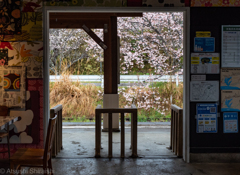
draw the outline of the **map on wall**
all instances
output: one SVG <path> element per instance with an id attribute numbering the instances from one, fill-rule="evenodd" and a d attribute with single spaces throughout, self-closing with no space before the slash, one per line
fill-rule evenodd
<path id="1" fill-rule="evenodd" d="M 198 102 L 203 101 L 218 101 L 219 99 L 219 81 L 191 81 L 190 84 L 190 101 L 194 101 Z"/>
<path id="2" fill-rule="evenodd" d="M 219 72 L 220 62 L 220 58 L 219 53 L 191 53 L 191 73 L 198 74 L 218 74 Z"/>
<path id="3" fill-rule="evenodd" d="M 224 90 L 222 91 L 221 92 L 221 110 L 222 112 L 227 111 L 236 111 L 240 112 L 240 91 L 238 90 Z"/>
<path id="4" fill-rule="evenodd" d="M 240 89 L 240 68 L 222 68 L 221 71 L 221 80 L 220 89 L 223 90 L 233 90 Z"/>

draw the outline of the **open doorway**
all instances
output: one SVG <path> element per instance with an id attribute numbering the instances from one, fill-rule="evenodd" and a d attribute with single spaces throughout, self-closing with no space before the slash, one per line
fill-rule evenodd
<path id="1" fill-rule="evenodd" d="M 93 135 L 89 135 L 84 138 L 86 139 L 82 139 L 85 140 L 90 140 L 91 138 L 92 144 L 91 142 L 90 146 L 92 149 L 93 151 L 94 149 L 94 133 L 93 131 Z M 90 132 L 90 131 L 95 129 L 92 128 L 91 130 L 91 127 L 87 126 L 83 126 L 87 128 L 85 129 Z M 184 11 L 183 14 L 183 15 L 186 20 L 186 16 L 185 11 L 187 9 L 183 9 L 179 11 Z M 49 12 L 47 13 L 48 15 L 50 11 L 51 12 L 55 11 L 51 9 L 45 9 Z M 78 141 L 73 141 L 73 144 L 76 144 L 78 147 L 80 145 L 77 145 L 78 143 Z M 156 144 L 161 145 L 162 143 L 158 141 L 156 141 Z M 186 47 L 184 48 L 185 50 L 183 51 L 186 55 L 186 49 L 187 49 Z M 164 147 L 168 146 L 166 142 L 166 145 L 163 145 L 163 147 Z M 145 11 L 145 8 L 144 10 L 142 9 L 141 11 Z M 81 12 L 81 9 L 78 11 Z M 107 147 L 104 149 L 107 150 Z M 186 31 L 186 27 L 184 30 Z M 189 103 L 185 103 L 183 104 L 187 104 Z M 161 11 L 160 8 L 159 11 Z M 166 9 L 163 10 L 166 11 Z M 182 41 L 185 42 L 187 41 Z M 184 63 L 184 58 L 183 61 Z M 124 11 L 123 9 L 122 11 Z M 140 140 L 139 138 L 138 140 Z M 81 143 L 82 141 L 81 139 Z M 170 141 L 170 138 L 169 139 Z M 126 146 L 127 148 L 127 145 Z M 115 155 L 114 156 L 115 158 Z"/>

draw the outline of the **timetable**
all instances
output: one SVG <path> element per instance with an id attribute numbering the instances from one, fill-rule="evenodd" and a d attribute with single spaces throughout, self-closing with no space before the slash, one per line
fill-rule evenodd
<path id="1" fill-rule="evenodd" d="M 240 25 L 223 25 L 222 28 L 222 55 L 221 57 L 222 67 L 240 67 Z"/>

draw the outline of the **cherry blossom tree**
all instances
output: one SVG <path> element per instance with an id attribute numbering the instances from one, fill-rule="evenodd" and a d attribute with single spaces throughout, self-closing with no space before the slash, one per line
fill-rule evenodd
<path id="1" fill-rule="evenodd" d="M 72 66 L 77 63 L 82 59 L 91 57 L 92 58 L 97 58 L 97 57 L 102 51 L 100 47 L 81 29 L 50 29 L 49 38 L 50 36 L 50 69 L 52 73 L 58 75 L 68 69 Z M 102 30 L 98 29 L 99 30 L 94 30 L 102 39 Z"/>
<path id="2" fill-rule="evenodd" d="M 118 18 L 118 33 L 121 39 L 121 72 L 127 74 L 131 70 L 135 68 L 140 72 L 145 74 L 147 69 L 150 69 L 153 74 L 160 75 L 164 75 L 175 72 L 182 68 L 183 46 L 183 14 L 174 12 L 168 12 L 166 13 L 143 13 L 143 17 L 125 18 Z"/>
<path id="3" fill-rule="evenodd" d="M 120 61 L 121 65 L 120 66 L 121 74 L 131 74 L 133 70 L 142 74 L 151 73 L 159 76 L 177 72 L 182 68 L 183 46 L 183 13 L 179 12 L 166 12 L 164 13 L 143 13 L 143 17 L 136 17 L 118 18 L 118 35 L 120 36 L 121 48 Z M 55 74 L 59 74 L 73 65 L 83 58 L 97 59 L 103 52 L 101 48 L 81 29 L 50 29 L 50 69 Z M 103 31 L 95 29 L 94 31 L 101 39 L 103 36 Z M 61 67 L 64 60 L 67 62 L 64 68 Z"/>

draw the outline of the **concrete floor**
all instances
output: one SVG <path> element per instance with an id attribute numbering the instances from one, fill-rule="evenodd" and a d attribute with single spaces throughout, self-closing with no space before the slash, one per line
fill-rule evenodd
<path id="1" fill-rule="evenodd" d="M 78 129 L 63 129 L 63 149 L 58 155 L 59 158 L 73 158 L 94 157 L 95 153 L 95 128 L 90 128 Z M 171 156 L 175 157 L 173 153 L 165 147 L 168 147 L 170 143 L 170 128 L 138 128 L 138 153 L 139 157 L 144 157 Z M 120 157 L 120 132 L 114 132 L 113 135 L 113 157 Z M 101 144 L 102 142 L 101 156 L 107 158 L 108 156 L 108 132 L 101 132 Z M 125 157 L 131 157 L 130 140 L 130 128 L 125 128 Z"/>
<path id="2" fill-rule="evenodd" d="M 94 129 L 90 127 L 88 128 L 76 129 L 63 129 L 63 145 L 64 149 L 59 153 L 57 157 L 52 160 L 54 172 L 55 175 L 131 175 L 171 175 L 169 174 L 178 175 L 236 175 L 240 174 L 240 163 L 236 164 L 218 163 L 200 163 L 190 164 L 184 163 L 182 159 L 175 156 L 170 150 L 166 149 L 169 144 L 170 136 L 169 138 L 170 129 L 164 128 L 153 128 L 149 129 L 143 128 L 138 128 L 138 150 L 139 158 L 129 158 L 131 151 L 129 148 L 130 136 L 129 138 L 130 129 L 126 129 L 126 158 L 124 159 L 119 158 L 120 154 L 120 133 L 113 133 L 113 154 L 114 158 L 110 159 L 107 158 L 107 133 L 102 133 L 102 146 L 103 148 L 101 152 L 102 158 L 94 158 L 94 148 L 95 138 Z M 10 174 L 6 173 L 10 165 L 4 164 L 0 162 L 0 174 Z M 24 169 L 24 174 L 39 174 L 40 169 Z"/>

